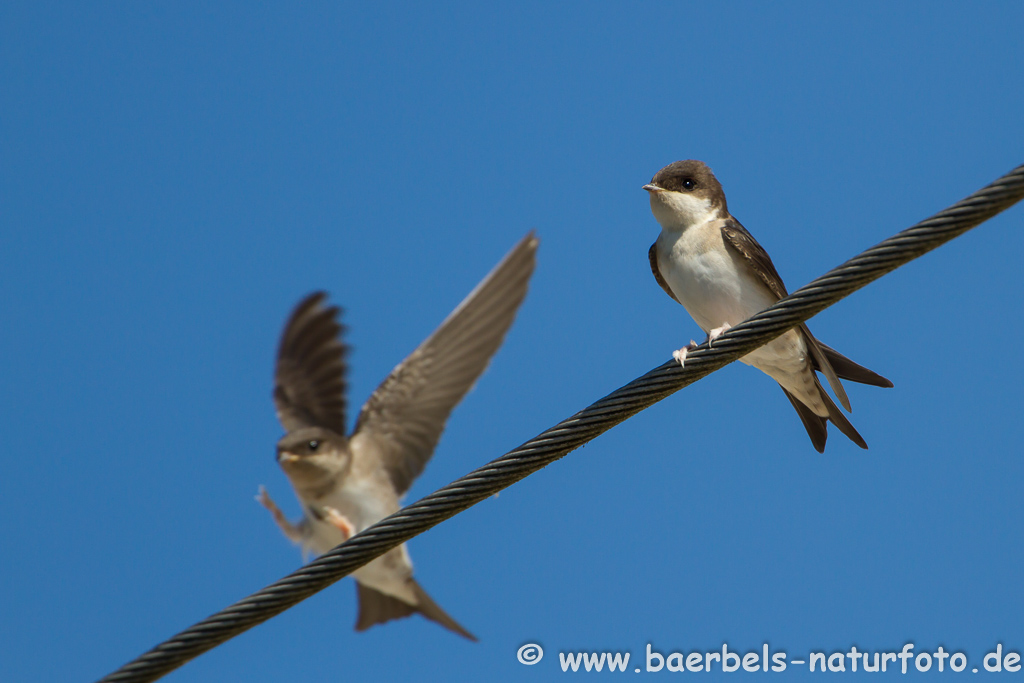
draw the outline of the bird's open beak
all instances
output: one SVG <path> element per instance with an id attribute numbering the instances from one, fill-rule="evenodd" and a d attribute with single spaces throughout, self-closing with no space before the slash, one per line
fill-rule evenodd
<path id="1" fill-rule="evenodd" d="M 653 183 L 650 183 L 645 185 L 641 188 L 651 193 L 662 192 L 663 188 L 660 187 Z"/>
<path id="2" fill-rule="evenodd" d="M 287 463 L 293 463 L 299 460 L 299 456 L 291 453 L 285 452 L 279 452 L 277 456 L 278 462 L 282 464 Z"/>

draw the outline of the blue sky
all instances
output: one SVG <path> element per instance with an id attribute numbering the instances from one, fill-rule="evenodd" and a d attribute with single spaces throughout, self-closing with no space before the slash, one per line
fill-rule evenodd
<path id="1" fill-rule="evenodd" d="M 791 290 L 1024 162 L 1021 3 L 728 4 L 466 3 L 438 10 L 414 4 L 68 4 L 8 2 L 0 9 L 0 371 L 5 464 L 0 493 L 0 680 L 94 680 L 189 625 L 297 568 L 302 560 L 252 497 L 263 483 L 292 516 L 299 509 L 272 455 L 280 431 L 270 400 L 272 364 L 282 323 L 300 297 L 322 287 L 343 307 L 353 346 L 350 401 L 357 407 L 524 233 L 536 228 L 542 243 L 529 296 L 488 373 L 454 413 L 431 464 L 410 492 L 415 500 L 504 452 L 658 364 L 700 330 L 651 278 L 646 251 L 659 232 L 641 186 L 667 162 L 698 157 L 713 166 L 735 214 L 769 251 Z M 848 384 L 854 423 L 872 448 L 862 452 L 833 429 L 825 455 L 815 453 L 792 408 L 769 378 L 737 363 L 664 401 L 546 469 L 411 542 L 418 580 L 445 609 L 481 638 L 473 645 L 418 617 L 355 634 L 355 587 L 347 580 L 172 673 L 168 681 L 559 679 L 558 651 L 630 651 L 636 664 L 648 642 L 661 652 L 718 650 L 807 652 L 929 650 L 964 651 L 975 668 L 989 649 L 1024 650 L 1021 384 L 1024 289 L 1019 282 L 1024 208 L 1018 207 L 841 302 L 809 323 L 819 338 L 896 382 L 891 390 Z M 539 642 L 548 655 L 532 668 L 515 661 L 518 647 Z"/>

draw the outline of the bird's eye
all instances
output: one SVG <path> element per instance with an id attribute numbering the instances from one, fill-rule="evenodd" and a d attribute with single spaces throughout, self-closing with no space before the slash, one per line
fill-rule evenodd
<path id="1" fill-rule="evenodd" d="M 316 440 L 310 440 L 307 445 L 310 452 L 315 452 L 319 448 L 320 442 Z"/>
<path id="2" fill-rule="evenodd" d="M 696 186 L 696 182 L 691 178 L 685 178 L 682 183 L 683 188 L 687 190 L 693 190 Z"/>

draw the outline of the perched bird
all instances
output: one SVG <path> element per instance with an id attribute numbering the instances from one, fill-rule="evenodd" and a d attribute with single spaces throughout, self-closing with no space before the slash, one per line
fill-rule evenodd
<path id="1" fill-rule="evenodd" d="M 786 288 L 766 251 L 729 212 L 724 191 L 710 169 L 700 160 L 679 161 L 662 168 L 643 189 L 648 191 L 652 212 L 663 230 L 648 252 L 653 275 L 665 292 L 684 307 L 708 336 L 709 345 L 722 333 L 788 295 Z M 822 388 L 815 371 L 821 371 L 844 408 L 852 410 L 840 378 L 881 387 L 893 387 L 891 381 L 859 365 L 814 338 L 803 323 L 739 360 L 768 374 L 779 383 L 796 410 L 818 453 L 825 450 L 828 419 L 861 448 L 867 448 L 865 441 Z M 682 366 L 694 341 L 672 354 Z"/>
<path id="2" fill-rule="evenodd" d="M 326 293 L 316 292 L 299 303 L 286 324 L 278 351 L 273 395 L 278 417 L 287 433 L 277 444 L 277 460 L 290 481 L 305 513 L 298 524 L 290 523 L 262 487 L 257 499 L 268 509 L 286 536 L 309 552 L 321 554 L 401 508 L 399 502 L 431 457 L 451 411 L 473 385 L 500 346 L 524 297 L 533 271 L 538 241 L 532 232 L 516 245 L 424 342 L 392 371 L 362 407 L 352 433 L 346 437 L 346 346 L 339 338 L 344 329 L 336 320 L 339 308 L 326 305 Z M 408 551 L 403 544 L 355 571 L 359 609 L 356 631 L 417 612 L 467 639 L 477 639 L 441 609 L 415 581 Z"/>

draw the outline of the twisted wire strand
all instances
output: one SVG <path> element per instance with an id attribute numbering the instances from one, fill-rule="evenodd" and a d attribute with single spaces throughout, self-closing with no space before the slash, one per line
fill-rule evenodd
<path id="1" fill-rule="evenodd" d="M 1024 198 L 1024 164 L 956 204 L 861 253 L 717 338 L 712 349 L 706 342 L 687 355 L 685 368 L 670 360 L 511 451 L 373 525 L 302 568 L 179 633 L 101 680 L 105 682 L 151 682 L 225 641 L 261 623 L 317 593 L 383 553 L 481 501 L 560 458 L 642 410 L 759 347 L 869 283 L 971 229 Z"/>

